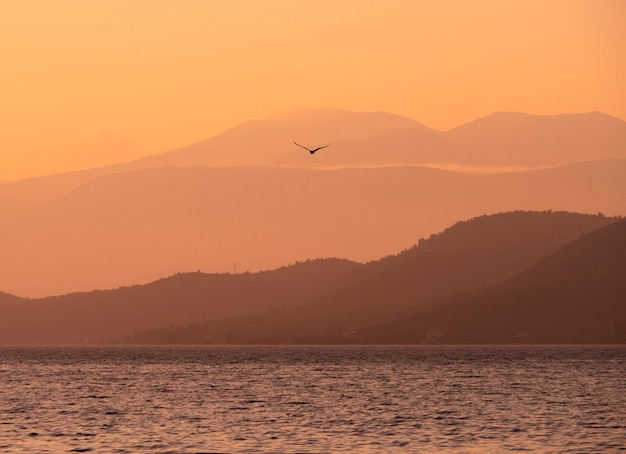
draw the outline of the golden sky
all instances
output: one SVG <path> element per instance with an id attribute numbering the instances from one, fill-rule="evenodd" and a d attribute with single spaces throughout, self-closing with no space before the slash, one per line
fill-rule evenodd
<path id="1" fill-rule="evenodd" d="M 519 111 L 538 114 L 601 111 L 626 120 L 626 2 L 621 0 L 237 0 L 0 0 L 0 179 L 10 179 L 122 161 L 171 149 L 210 137 L 240 122 L 295 108 L 336 107 L 351 110 L 387 111 L 404 115 L 438 129 L 447 129 L 496 111 Z"/>

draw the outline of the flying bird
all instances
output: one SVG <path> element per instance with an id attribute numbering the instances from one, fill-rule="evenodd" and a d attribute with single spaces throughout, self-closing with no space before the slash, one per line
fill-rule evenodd
<path id="1" fill-rule="evenodd" d="M 328 145 L 318 147 L 313 149 L 309 149 L 309 148 L 299 144 L 294 141 L 294 145 L 295 144 L 300 147 L 305 149 L 311 153 L 309 154 L 314 154 L 315 152 L 319 150 L 327 147 L 331 145 L 330 144 Z"/>

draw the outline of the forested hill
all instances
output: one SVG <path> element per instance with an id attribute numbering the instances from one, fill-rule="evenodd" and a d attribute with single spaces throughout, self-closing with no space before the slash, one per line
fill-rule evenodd
<path id="1" fill-rule="evenodd" d="M 99 342 L 137 330 L 244 314 L 255 314 L 275 306 L 301 303 L 325 293 L 363 266 L 347 260 L 327 259 L 306 261 L 274 270 L 255 273 L 226 274 L 182 273 L 147 284 L 121 288 L 113 290 L 85 292 L 32 300 L 0 295 L 0 344 L 65 344 Z"/>
<path id="2" fill-rule="evenodd" d="M 0 292 L 0 304 L 7 303 L 13 303 L 22 301 L 26 301 L 26 299 L 7 293 L 3 292 Z"/>
<path id="3" fill-rule="evenodd" d="M 616 221 L 601 215 L 588 215 L 560 212 L 512 212 L 480 217 L 467 221 L 461 222 L 401 253 L 369 263 L 333 290 L 304 304 L 278 308 L 260 315 L 227 319 L 184 326 L 164 328 L 130 335 L 122 341 L 131 343 L 271 343 L 370 342 L 364 335 L 378 325 L 408 318 L 453 295 L 479 290 L 506 280 L 530 267 L 572 241 Z"/>
<path id="4" fill-rule="evenodd" d="M 362 339 L 371 342 L 418 343 L 422 342 L 439 343 L 626 343 L 626 220 L 622 220 L 579 238 L 513 278 L 494 287 L 477 292 L 470 296 L 458 297 L 411 317 L 374 327 L 362 334 Z"/>

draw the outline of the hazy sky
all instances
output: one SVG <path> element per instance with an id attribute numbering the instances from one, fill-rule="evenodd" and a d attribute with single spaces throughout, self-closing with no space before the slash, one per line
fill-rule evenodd
<path id="1" fill-rule="evenodd" d="M 285 0 L 0 0 L 0 178 L 16 178 L 132 159 L 205 139 L 243 121 L 290 109 L 306 107 L 336 107 L 352 110 L 382 110 L 404 115 L 436 128 L 447 129 L 499 110 L 546 114 L 599 110 L 626 120 L 626 1 L 616 0 L 323 0 L 307 1 Z"/>

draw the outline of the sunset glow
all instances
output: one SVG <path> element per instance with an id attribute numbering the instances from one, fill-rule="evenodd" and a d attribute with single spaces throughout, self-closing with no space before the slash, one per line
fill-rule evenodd
<path id="1" fill-rule="evenodd" d="M 119 162 L 172 149 L 209 138 L 243 121 L 297 108 L 338 107 L 353 111 L 390 111 L 443 131 L 496 111 L 514 111 L 542 114 L 599 111 L 624 119 L 626 115 L 626 3 L 618 0 L 445 1 L 359 0 L 296 2 L 278 0 L 229 2 L 150 0 L 115 1 L 101 0 L 33 1 L 7 0 L 0 5 L 0 125 L 0 179 L 15 179 Z"/>
<path id="2" fill-rule="evenodd" d="M 0 0 L 0 450 L 17 454 L 38 452 L 235 453 L 376 453 L 605 452 L 626 449 L 626 0 Z"/>

